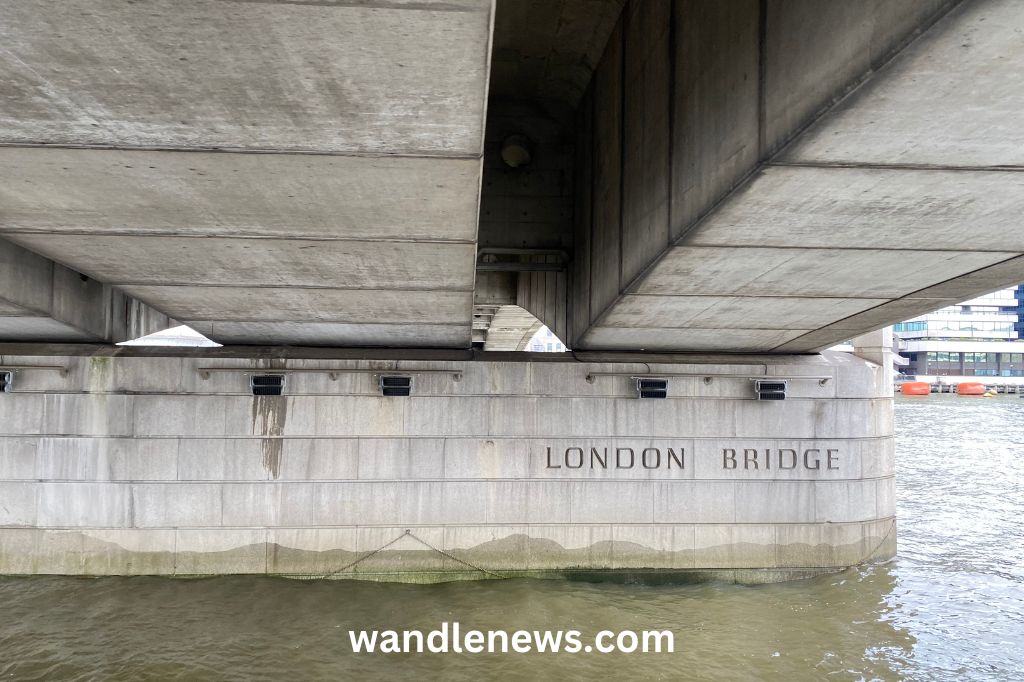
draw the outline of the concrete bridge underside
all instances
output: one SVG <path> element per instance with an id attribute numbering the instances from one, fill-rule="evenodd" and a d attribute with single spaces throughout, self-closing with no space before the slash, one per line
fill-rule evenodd
<path id="1" fill-rule="evenodd" d="M 553 328 L 572 348 L 597 350 L 805 352 L 1024 279 L 1024 203 L 1021 46 L 1024 8 L 1013 0 L 891 2 L 578 0 L 465 0 L 343 3 L 239 2 L 217 0 L 47 3 L 0 1 L 0 255 L 10 264 L 0 279 L 0 341 L 116 341 L 110 297 L 186 323 L 222 343 L 468 348 L 472 342 L 474 304 L 520 304 Z M 510 134 L 526 135 L 534 152 L 530 164 L 512 169 L 499 158 L 502 141 Z"/>
<path id="2" fill-rule="evenodd" d="M 0 229 L 6 239 L 139 298 L 221 342 L 469 347 L 474 275 L 476 224 L 492 14 L 489 0 L 332 3 L 210 1 L 116 3 L 74 0 L 66 3 L 4 2 L 0 6 L 0 89 L 5 104 L 0 109 Z"/>

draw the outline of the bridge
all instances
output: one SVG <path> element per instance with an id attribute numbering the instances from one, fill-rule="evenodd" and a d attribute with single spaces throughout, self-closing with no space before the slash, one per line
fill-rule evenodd
<path id="1" fill-rule="evenodd" d="M 0 2 L 0 372 L 10 393 L 1 396 L 0 572 L 205 574 L 222 572 L 327 573 L 347 564 L 346 577 L 428 580 L 506 574 L 691 571 L 749 580 L 793 578 L 895 553 L 890 369 L 882 326 L 1024 280 L 1024 130 L 1016 122 L 1024 104 L 1024 8 L 1014 0 L 857 0 L 835 4 L 808 0 L 187 0 Z M 225 346 L 219 350 L 143 350 L 113 345 L 182 322 Z M 552 357 L 481 352 L 488 347 L 514 349 L 542 322 L 574 351 Z M 755 400 L 757 380 L 784 384 L 784 401 Z M 281 376 L 280 395 L 254 395 L 251 378 Z M 386 395 L 381 379 L 409 379 L 408 398 Z M 819 352 L 855 337 L 858 356 Z M 646 378 L 668 399 L 647 401 L 637 384 Z"/>

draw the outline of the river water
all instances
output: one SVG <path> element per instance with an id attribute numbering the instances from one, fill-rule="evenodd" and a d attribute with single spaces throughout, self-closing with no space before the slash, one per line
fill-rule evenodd
<path id="1" fill-rule="evenodd" d="M 719 584 L 650 587 L 523 580 L 420 586 L 229 577 L 190 581 L 154 578 L 0 578 L 0 679 L 122 680 L 489 679 L 898 680 L 1023 680 L 1024 671 L 1024 400 L 1011 396 L 989 399 L 936 396 L 896 400 L 899 536 L 898 560 L 811 580 L 753 587 Z M 589 637 L 601 630 L 671 629 L 676 635 L 676 652 L 671 654 L 352 654 L 348 629 L 431 629 L 456 620 L 466 629 L 578 629 Z"/>

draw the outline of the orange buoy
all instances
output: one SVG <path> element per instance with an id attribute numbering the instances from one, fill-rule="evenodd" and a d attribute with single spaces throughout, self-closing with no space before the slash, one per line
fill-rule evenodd
<path id="1" fill-rule="evenodd" d="M 971 396 L 980 396 L 986 394 L 986 388 L 983 383 L 975 382 L 966 382 L 964 383 L 960 383 L 957 387 L 957 391 L 958 395 Z"/>
<path id="2" fill-rule="evenodd" d="M 906 382 L 900 385 L 901 394 L 909 396 L 926 396 L 930 394 L 930 385 L 926 382 L 918 382 Z"/>

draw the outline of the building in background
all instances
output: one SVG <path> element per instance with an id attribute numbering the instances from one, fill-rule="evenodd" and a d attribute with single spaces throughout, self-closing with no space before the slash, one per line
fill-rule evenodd
<path id="1" fill-rule="evenodd" d="M 542 326 L 532 338 L 527 348 L 529 352 L 564 352 L 567 350 L 565 344 L 546 326 Z"/>
<path id="2" fill-rule="evenodd" d="M 1015 297 L 1017 301 L 1017 320 L 1015 324 L 1018 339 L 1024 339 L 1024 285 L 1020 285 L 1015 288 Z"/>
<path id="3" fill-rule="evenodd" d="M 909 360 L 903 372 L 923 380 L 939 377 L 992 377 L 1017 378 L 1024 383 L 1024 342 L 1020 341 L 1024 334 L 1024 285 L 1002 290 L 899 323 L 894 328 L 894 333 L 900 340 L 900 353 Z"/>

